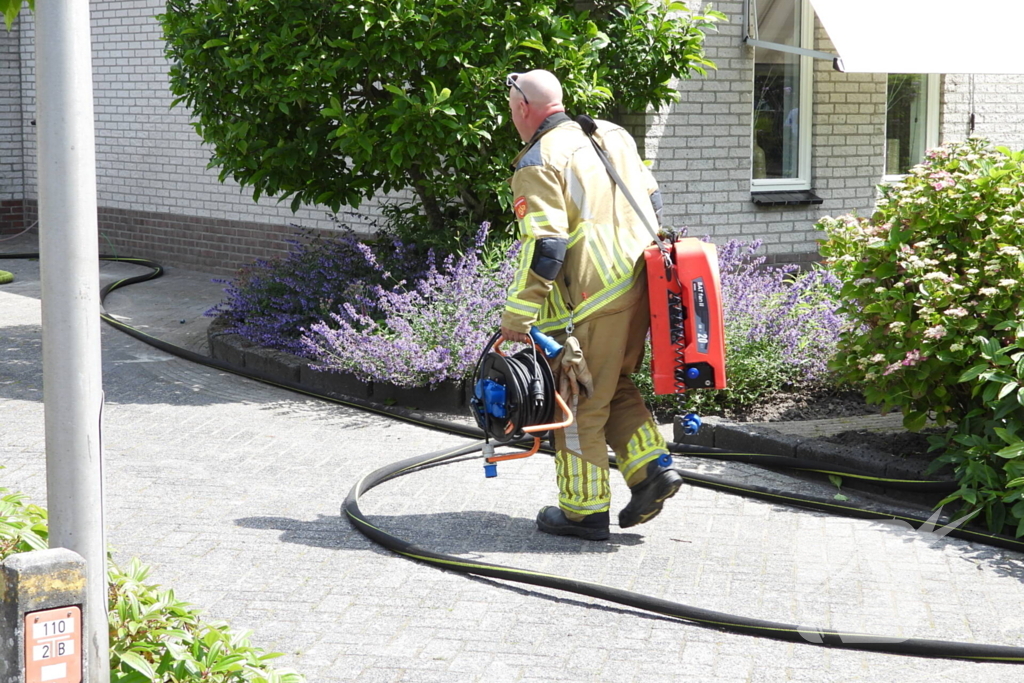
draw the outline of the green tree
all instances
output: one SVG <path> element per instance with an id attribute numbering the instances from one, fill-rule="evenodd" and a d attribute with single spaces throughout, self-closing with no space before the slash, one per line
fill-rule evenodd
<path id="1" fill-rule="evenodd" d="M 725 16 L 716 12 L 692 13 L 683 2 L 661 0 L 595 1 L 586 12 L 570 0 L 281 0 L 168 0 L 166 14 L 161 16 L 171 63 L 171 91 L 193 111 L 195 131 L 214 148 L 210 165 L 259 196 L 290 198 L 293 211 L 303 203 L 325 205 L 336 211 L 383 192 L 412 189 L 423 230 L 437 234 L 449 229 L 453 215 L 474 223 L 500 220 L 508 204 L 508 164 L 521 144 L 507 118 L 505 76 L 511 72 L 547 67 L 563 80 L 568 110 L 600 114 L 614 104 L 636 111 L 674 101 L 679 95 L 668 81 L 714 66 L 704 57 L 703 35 Z"/>
<path id="2" fill-rule="evenodd" d="M 7 31 L 10 31 L 16 18 L 20 12 L 24 0 L 0 0 L 0 13 L 4 18 Z M 34 11 L 34 0 L 27 0 L 30 10 Z"/>

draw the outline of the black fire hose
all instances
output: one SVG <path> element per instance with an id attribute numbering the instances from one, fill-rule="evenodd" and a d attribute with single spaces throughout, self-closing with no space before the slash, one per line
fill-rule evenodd
<path id="1" fill-rule="evenodd" d="M 507 566 L 472 561 L 418 547 L 373 525 L 358 508 L 360 495 L 391 479 L 469 456 L 482 449 L 483 442 L 464 447 L 417 456 L 383 467 L 365 476 L 352 487 L 341 508 L 355 528 L 375 542 L 399 554 L 449 570 L 568 591 L 648 611 L 716 630 L 836 648 L 935 658 L 1012 663 L 1024 663 L 1024 647 L 1018 647 L 923 639 L 908 639 L 836 631 L 741 617 L 694 607 L 594 583 Z M 113 318 L 101 306 L 101 318 L 108 324 L 162 351 L 203 365 L 341 405 L 362 409 L 422 426 L 472 438 L 483 438 L 482 430 L 458 423 L 433 419 L 422 414 L 353 398 L 342 399 L 319 394 L 292 382 L 270 378 L 264 374 L 238 368 L 153 337 Z M 922 491 L 947 491 L 953 482 L 911 481 L 878 477 L 846 467 L 825 466 L 810 460 L 755 453 L 736 453 L 714 448 L 670 443 L 670 450 L 677 454 L 741 462 L 819 474 L 836 474 L 851 479 Z M 732 482 L 718 477 L 682 471 L 685 483 L 778 503 L 864 519 L 886 520 L 897 519 L 922 525 L 932 521 L 921 517 L 867 509 L 810 496 L 799 496 L 771 488 Z M 950 528 L 948 535 L 1024 553 L 1024 540 L 968 528 Z M 118 288 L 159 277 L 163 268 L 151 260 L 101 255 L 101 260 L 129 263 L 152 269 L 150 273 L 117 281 L 101 289 L 101 300 Z M 39 254 L 0 254 L 0 259 L 35 259 Z"/>
<path id="2" fill-rule="evenodd" d="M 513 567 L 469 560 L 419 547 L 375 526 L 365 518 L 359 507 L 359 499 L 362 494 L 380 484 L 415 471 L 468 455 L 481 449 L 481 443 L 455 449 L 430 453 L 387 465 L 365 476 L 351 489 L 342 506 L 342 511 L 359 531 L 375 542 L 403 556 L 457 572 L 562 590 L 608 601 L 682 620 L 693 624 L 723 631 L 835 648 L 935 658 L 1024 663 L 1024 648 L 1018 647 L 911 638 L 907 639 L 822 629 L 744 617 L 699 608 L 595 583 Z M 702 485 L 723 482 L 714 478 L 683 473 L 687 483 Z M 733 492 L 746 494 L 754 488 L 767 495 L 770 490 L 759 487 L 728 485 Z M 808 499 L 800 499 L 802 506 L 816 508 Z M 891 518 L 883 513 L 871 513 L 876 518 Z M 798 499 L 791 496 L 782 496 L 791 502 Z"/>

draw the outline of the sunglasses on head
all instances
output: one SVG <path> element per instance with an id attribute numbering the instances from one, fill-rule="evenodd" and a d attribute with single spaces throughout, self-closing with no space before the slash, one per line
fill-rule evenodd
<path id="1" fill-rule="evenodd" d="M 529 104 L 528 99 L 524 92 L 516 82 L 518 78 L 521 74 L 517 73 L 512 73 L 507 76 L 505 84 L 507 88 L 508 87 L 514 88 L 522 97 L 525 103 Z"/>

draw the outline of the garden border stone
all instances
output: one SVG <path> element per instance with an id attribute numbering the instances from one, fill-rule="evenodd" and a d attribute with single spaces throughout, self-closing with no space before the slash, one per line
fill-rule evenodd
<path id="1" fill-rule="evenodd" d="M 256 372 L 266 377 L 281 379 L 307 387 L 310 391 L 340 399 L 355 398 L 424 411 L 468 415 L 471 391 L 470 382 L 444 382 L 434 388 L 406 388 L 383 382 L 365 382 L 350 374 L 317 371 L 310 367 L 305 359 L 285 352 L 256 345 L 238 334 L 225 331 L 228 323 L 220 318 L 215 318 L 207 330 L 210 356 L 231 365 Z"/>
<path id="2" fill-rule="evenodd" d="M 674 440 L 679 443 L 716 447 L 738 452 L 751 452 L 773 454 L 788 457 L 812 459 L 827 464 L 841 465 L 862 470 L 874 476 L 904 479 L 939 479 L 952 478 L 952 471 L 947 466 L 932 474 L 926 474 L 925 470 L 931 462 L 931 458 L 903 457 L 867 446 L 855 446 L 838 444 L 810 436 L 783 433 L 772 428 L 772 423 L 737 423 L 721 418 L 711 417 L 703 418 L 702 426 L 696 435 L 687 435 L 683 433 L 682 416 L 677 416 L 674 421 Z M 896 492 L 892 488 L 875 487 L 890 492 Z"/>

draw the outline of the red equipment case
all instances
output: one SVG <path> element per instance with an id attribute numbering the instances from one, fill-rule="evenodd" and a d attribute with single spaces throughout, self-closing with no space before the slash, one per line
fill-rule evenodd
<path id="1" fill-rule="evenodd" d="M 691 388 L 726 388 L 724 331 L 717 252 L 715 245 L 693 238 L 681 238 L 672 243 L 669 253 L 672 263 L 666 264 L 665 254 L 656 244 L 646 248 L 645 255 L 648 276 L 651 317 L 652 376 L 655 394 L 669 394 L 682 393 Z"/>

